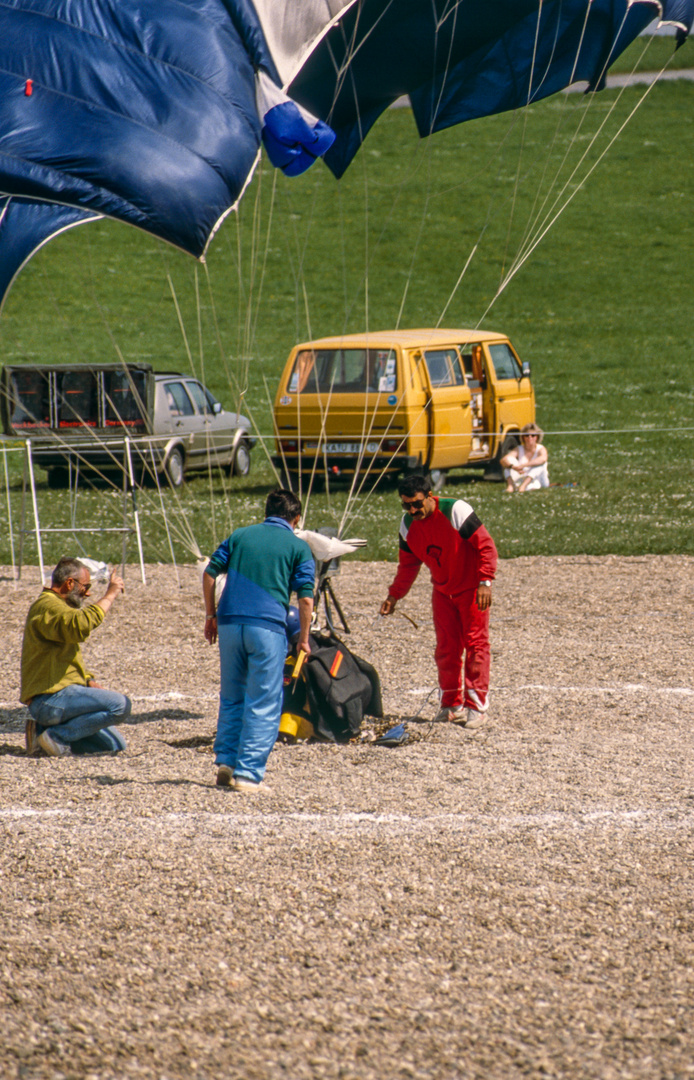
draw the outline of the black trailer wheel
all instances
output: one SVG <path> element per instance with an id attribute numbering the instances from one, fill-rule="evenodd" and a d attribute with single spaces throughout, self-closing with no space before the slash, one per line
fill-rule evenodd
<path id="1" fill-rule="evenodd" d="M 63 489 L 69 486 L 69 470 L 64 467 L 53 467 L 48 470 L 47 475 L 47 484 L 50 489 Z"/>

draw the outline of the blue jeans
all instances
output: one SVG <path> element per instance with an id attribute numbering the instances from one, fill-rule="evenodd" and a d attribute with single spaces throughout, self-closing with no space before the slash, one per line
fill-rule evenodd
<path id="1" fill-rule="evenodd" d="M 97 732 L 128 718 L 132 707 L 129 698 L 117 692 L 80 685 L 70 685 L 54 693 L 36 695 L 28 707 L 30 714 L 39 725 L 52 728 L 52 735 L 62 742 L 70 744 L 93 735 Z"/>
<path id="2" fill-rule="evenodd" d="M 283 671 L 287 650 L 287 636 L 257 626 L 238 624 L 223 624 L 218 627 L 221 672 L 219 717 L 214 747 L 217 765 L 227 765 L 236 777 L 259 783 L 263 780 L 267 761 L 278 735 L 283 693 Z"/>

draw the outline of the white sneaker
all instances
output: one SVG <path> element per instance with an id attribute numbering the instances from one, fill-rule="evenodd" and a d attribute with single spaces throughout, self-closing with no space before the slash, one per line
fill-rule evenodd
<path id="1" fill-rule="evenodd" d="M 57 757 L 72 756 L 72 751 L 70 746 L 51 735 L 50 728 L 46 728 L 37 738 L 38 745 L 44 750 L 46 754 L 52 757 Z"/>
<path id="2" fill-rule="evenodd" d="M 234 777 L 231 785 L 234 791 L 245 794 L 252 794 L 258 792 L 266 794 L 270 791 L 262 782 L 255 782 L 243 777 Z"/>
<path id="3" fill-rule="evenodd" d="M 464 725 L 466 730 L 477 730 L 484 726 L 487 722 L 487 714 L 468 708 L 467 711 L 467 718 Z"/>
<path id="4" fill-rule="evenodd" d="M 436 716 L 434 722 L 449 722 L 460 723 L 464 718 L 464 709 L 460 706 L 442 708 Z"/>

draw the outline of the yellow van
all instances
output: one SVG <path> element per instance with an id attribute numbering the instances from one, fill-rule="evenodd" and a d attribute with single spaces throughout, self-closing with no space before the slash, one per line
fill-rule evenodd
<path id="1" fill-rule="evenodd" d="M 281 377 L 274 405 L 276 452 L 272 459 L 287 483 L 294 484 L 300 471 L 306 477 L 353 477 L 355 472 L 367 473 L 375 479 L 383 473 L 397 474 L 422 469 L 429 470 L 435 490 L 442 486 L 450 469 L 475 466 L 494 468 L 512 437 L 524 424 L 535 421 L 535 400 L 528 362 L 522 364 L 508 338 L 502 334 L 472 330 L 417 329 L 378 332 L 320 339 L 294 346 Z"/>

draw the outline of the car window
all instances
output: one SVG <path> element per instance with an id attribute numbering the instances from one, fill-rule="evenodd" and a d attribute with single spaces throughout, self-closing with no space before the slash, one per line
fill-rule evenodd
<path id="1" fill-rule="evenodd" d="M 426 350 L 424 354 L 432 387 L 464 385 L 464 378 L 457 351 L 451 347 L 446 349 Z"/>
<path id="2" fill-rule="evenodd" d="M 213 410 L 206 393 L 201 384 L 195 381 L 186 381 L 186 387 L 194 401 L 198 412 L 202 414 L 212 414 Z"/>
<path id="3" fill-rule="evenodd" d="M 521 376 L 521 370 L 514 354 L 506 343 L 489 345 L 489 351 L 494 367 L 497 379 L 519 379 Z"/>
<path id="4" fill-rule="evenodd" d="M 372 349 L 356 348 L 347 349 L 304 350 L 297 355 L 288 385 L 289 393 L 393 393 L 397 388 L 396 354 L 394 349 Z"/>
<path id="5" fill-rule="evenodd" d="M 182 383 L 178 382 L 165 383 L 164 391 L 171 416 L 189 416 L 194 415 L 194 409 L 191 401 Z"/>

